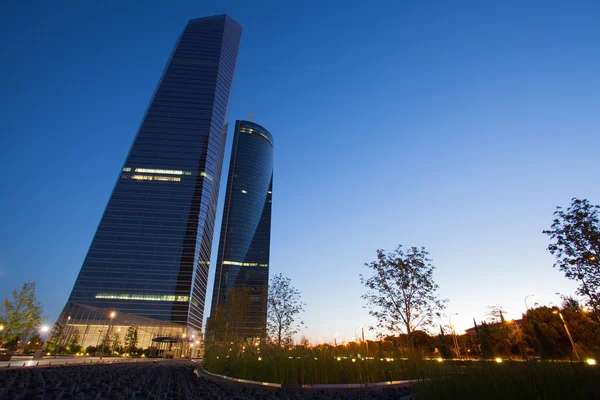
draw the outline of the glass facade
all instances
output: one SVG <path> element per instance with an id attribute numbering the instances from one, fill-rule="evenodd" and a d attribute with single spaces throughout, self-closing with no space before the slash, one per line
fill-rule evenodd
<path id="1" fill-rule="evenodd" d="M 151 331 L 154 336 L 201 332 L 221 168 L 227 131 L 226 121 L 242 27 L 227 15 L 190 20 L 178 40 L 147 110 L 126 160 L 59 322 L 73 324 L 94 320 L 90 315 L 77 317 L 77 311 L 85 305 L 87 310 L 116 310 L 116 319 L 111 324 L 126 326 L 130 322 L 118 319 L 125 316 L 138 320 L 143 319 L 147 331 Z M 106 316 L 99 315 L 98 320 L 106 320 Z"/>
<path id="2" fill-rule="evenodd" d="M 270 239 L 273 174 L 273 136 L 263 127 L 250 121 L 236 121 L 234 141 L 231 157 L 223 215 L 211 309 L 211 317 L 215 315 L 218 306 L 225 303 L 232 288 L 243 286 L 249 290 L 251 298 L 246 324 L 238 334 L 244 337 L 260 337 L 265 333 L 266 325 L 267 299 L 269 271 Z"/>

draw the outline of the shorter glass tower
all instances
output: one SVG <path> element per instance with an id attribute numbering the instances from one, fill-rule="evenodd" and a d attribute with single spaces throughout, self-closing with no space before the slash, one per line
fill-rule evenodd
<path id="1" fill-rule="evenodd" d="M 211 310 L 211 317 L 215 318 L 218 306 L 226 303 L 228 296 L 233 288 L 245 288 L 251 296 L 247 314 L 242 325 L 237 327 L 237 336 L 251 338 L 264 336 L 266 329 L 267 297 L 268 291 L 271 215 L 273 172 L 273 136 L 263 127 L 253 122 L 237 120 L 236 123 L 225 200 Z"/>

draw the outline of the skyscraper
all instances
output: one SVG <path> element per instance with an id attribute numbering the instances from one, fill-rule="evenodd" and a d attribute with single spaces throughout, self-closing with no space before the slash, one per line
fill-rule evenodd
<path id="1" fill-rule="evenodd" d="M 160 80 L 120 174 L 67 303 L 59 320 L 69 331 L 78 330 L 83 345 L 96 345 L 109 335 L 131 326 L 138 330 L 139 347 L 149 346 L 153 339 L 195 336 L 201 331 L 222 162 L 227 130 L 226 120 L 242 27 L 226 14 L 190 20 L 178 40 Z"/>
<path id="2" fill-rule="evenodd" d="M 264 334 L 266 325 L 267 300 L 269 269 L 272 188 L 273 180 L 273 137 L 265 128 L 252 122 L 237 120 L 236 124 L 225 199 L 211 309 L 211 319 L 216 316 L 218 305 L 225 304 L 232 289 L 243 287 L 249 291 L 250 299 L 247 316 L 240 326 L 236 327 L 238 336 L 247 337 L 259 337 Z"/>

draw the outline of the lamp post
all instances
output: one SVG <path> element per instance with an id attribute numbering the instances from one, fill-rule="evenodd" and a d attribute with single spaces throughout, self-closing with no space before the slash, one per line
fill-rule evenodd
<path id="1" fill-rule="evenodd" d="M 449 323 L 450 327 L 452 330 L 453 337 L 453 341 L 458 358 L 461 358 L 459 344 L 458 346 L 458 341 L 456 335 L 455 330 L 451 322 L 451 317 L 456 315 L 460 315 L 458 313 L 454 313 L 449 316 Z"/>
<path id="2" fill-rule="evenodd" d="M 355 328 L 354 334 L 355 333 L 354 337 L 356 341 L 360 342 L 359 336 L 357 334 L 357 329 L 361 328 L 360 329 L 362 330 L 362 341 L 364 341 L 364 328 L 363 326 L 360 326 L 356 327 Z"/>
<path id="3" fill-rule="evenodd" d="M 110 331 L 112 327 L 113 321 L 116 315 L 116 312 L 114 311 L 113 310 L 110 314 L 110 323 L 106 333 L 105 339 L 102 344 L 102 348 L 100 356 L 100 361 L 103 357 L 103 355 L 105 347 L 108 341 Z"/>
<path id="4" fill-rule="evenodd" d="M 578 361 L 582 361 L 578 354 L 576 348 L 576 346 L 568 328 L 567 324 L 563 316 L 559 311 L 555 310 L 554 312 L 553 310 L 553 314 L 558 314 L 562 322 L 572 346 L 573 352 L 575 356 Z"/>
<path id="5" fill-rule="evenodd" d="M 534 294 L 529 294 L 531 295 L 527 295 L 524 300 L 526 308 L 526 312 L 528 309 L 527 299 L 530 297 L 534 297 L 536 295 Z"/>
<path id="6" fill-rule="evenodd" d="M 46 335 L 49 330 L 49 328 L 47 325 L 43 325 L 40 329 L 40 338 L 37 346 L 36 351 L 39 350 L 40 347 L 43 341 L 42 335 Z"/>

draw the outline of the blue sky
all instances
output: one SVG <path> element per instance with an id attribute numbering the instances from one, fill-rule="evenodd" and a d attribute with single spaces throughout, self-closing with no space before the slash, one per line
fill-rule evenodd
<path id="1" fill-rule="evenodd" d="M 281 272 L 291 278 L 306 302 L 306 334 L 311 340 L 353 337 L 356 327 L 374 323 L 362 306 L 359 274 L 367 272 L 362 265 L 374 259 L 376 248 L 393 249 L 398 245 L 427 247 L 434 261 L 441 296 L 449 299 L 447 313 L 461 313 L 452 320 L 461 330 L 472 325 L 472 318 L 483 319 L 487 305 L 502 305 L 511 317 L 520 317 L 527 293 L 539 294 L 529 304 L 559 302 L 555 292 L 571 294 L 576 285 L 552 267 L 553 259 L 545 250 L 549 239 L 540 233 L 550 225 L 555 205 L 567 205 L 573 196 L 600 203 L 597 150 L 600 143 L 600 54 L 598 50 L 600 7 L 597 2 L 504 2 L 491 5 L 480 2 L 220 2 L 63 1 L 59 5 L 46 2 L 10 2 L 0 16 L 1 74 L 0 107 L 3 111 L 1 138 L 0 255 L 0 296 L 30 279 L 38 281 L 38 295 L 50 320 L 57 317 L 70 292 L 141 119 L 178 35 L 190 18 L 227 13 L 244 25 L 229 122 L 254 114 L 255 121 L 270 129 L 276 140 L 272 236 L 271 275 Z M 232 136 L 230 132 L 224 172 L 227 168 Z"/>

